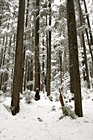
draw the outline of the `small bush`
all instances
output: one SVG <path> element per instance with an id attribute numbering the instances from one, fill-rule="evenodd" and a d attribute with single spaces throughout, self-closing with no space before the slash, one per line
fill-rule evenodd
<path id="1" fill-rule="evenodd" d="M 73 119 L 76 119 L 76 115 L 75 115 L 74 111 L 71 110 L 71 106 L 63 106 L 62 108 L 63 114 L 63 118 L 65 116 L 69 116 Z"/>
<path id="2" fill-rule="evenodd" d="M 29 104 L 31 103 L 33 98 L 34 98 L 32 93 L 30 92 L 32 91 L 27 90 L 27 91 L 24 96 L 25 98 L 26 103 Z"/>
<path id="3" fill-rule="evenodd" d="M 31 102 L 31 96 L 30 95 L 26 95 L 25 100 L 27 104 L 30 104 Z"/>

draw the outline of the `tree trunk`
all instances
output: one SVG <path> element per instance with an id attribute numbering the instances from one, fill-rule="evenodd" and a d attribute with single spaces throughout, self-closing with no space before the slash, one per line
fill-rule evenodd
<path id="1" fill-rule="evenodd" d="M 92 68 L 90 72 L 91 74 L 90 75 L 93 79 L 93 55 L 91 45 L 89 39 L 88 32 L 86 28 L 85 30 L 86 34 L 88 43 L 89 48 L 91 57 L 92 62 L 91 65 Z"/>
<path id="2" fill-rule="evenodd" d="M 29 0 L 27 0 L 27 4 L 26 17 L 26 21 L 25 26 L 26 28 L 28 24 L 28 20 L 29 8 Z"/>
<path id="3" fill-rule="evenodd" d="M 37 88 L 40 90 L 40 70 L 39 57 L 39 16 L 38 18 L 39 12 L 39 5 L 40 1 L 38 0 L 36 0 L 36 8 L 37 10 L 36 15 L 35 28 L 35 92 Z"/>
<path id="4" fill-rule="evenodd" d="M 77 38 L 76 25 L 75 16 L 74 5 L 73 0 L 67 0 L 67 12 L 68 20 L 67 18 L 68 30 L 68 35 L 69 49 L 70 65 L 72 64 L 73 68 L 73 82 L 74 80 L 73 85 L 74 83 L 73 89 L 74 93 L 75 105 L 75 111 L 76 115 L 79 115 L 77 116 L 82 117 L 82 106 L 81 91 L 81 86 L 80 79 L 79 66 L 78 57 L 78 53 Z M 71 73 L 71 68 L 70 71 L 70 76 L 72 72 Z M 72 57 L 73 59 L 75 61 L 72 61 Z"/>
<path id="5" fill-rule="evenodd" d="M 49 96 L 51 91 L 51 31 L 49 31 L 49 42 L 48 55 L 48 72 L 47 85 L 47 96 Z M 51 0 L 49 0 L 49 26 L 51 26 Z"/>
<path id="6" fill-rule="evenodd" d="M 62 74 L 62 53 L 59 49 L 59 55 L 60 67 L 60 73 L 61 85 L 62 83 L 62 77 L 63 79 Z"/>
<path id="7" fill-rule="evenodd" d="M 13 91 L 11 105 L 11 110 L 13 115 L 16 115 L 19 111 L 19 107 L 20 93 L 22 90 L 22 82 L 21 84 L 22 80 L 22 66 L 23 58 L 22 60 L 23 52 L 23 41 L 24 25 L 24 21 L 25 5 L 25 0 L 19 0 L 19 6 L 18 19 L 17 34 L 16 47 L 15 62 L 14 72 L 13 85 Z"/>
<path id="8" fill-rule="evenodd" d="M 23 61 L 22 74 L 22 85 L 21 85 L 23 88 L 23 80 L 27 80 L 25 78 L 24 69 L 25 65 L 24 67 L 25 57 L 26 45 L 26 43 L 23 47 Z M 29 0 L 27 0 L 27 4 L 26 15 L 26 19 L 25 26 L 27 29 L 28 24 L 28 20 L 29 8 Z M 24 91 L 26 86 L 24 81 L 24 83 Z M 26 39 L 26 37 L 27 33 L 25 36 L 25 41 Z"/>
<path id="9" fill-rule="evenodd" d="M 49 42 L 48 36 L 48 32 L 46 32 L 46 44 L 47 54 L 47 58 L 46 71 L 46 80 L 45 78 L 46 82 L 46 90 L 47 92 L 48 82 L 48 77 L 47 79 L 48 75 L 48 47 L 49 45 L 48 40 Z M 46 27 L 47 25 L 47 14 L 46 16 Z"/>
<path id="10" fill-rule="evenodd" d="M 43 88 L 41 88 L 44 94 L 44 90 L 45 80 L 45 74 L 44 70 L 45 66 L 44 59 L 45 59 L 44 50 L 44 44 L 45 46 L 44 42 L 44 38 L 43 37 L 42 44 L 43 46 L 42 51 L 43 55 L 42 56 L 42 86 L 41 87 Z"/>

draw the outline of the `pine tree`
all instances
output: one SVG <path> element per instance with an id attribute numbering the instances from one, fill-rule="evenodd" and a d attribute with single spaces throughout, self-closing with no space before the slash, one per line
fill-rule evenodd
<path id="1" fill-rule="evenodd" d="M 40 90 L 40 68 L 39 55 L 39 16 L 38 18 L 39 14 L 39 10 L 40 2 L 39 0 L 36 0 L 36 15 L 35 28 L 35 90 L 38 89 Z"/>

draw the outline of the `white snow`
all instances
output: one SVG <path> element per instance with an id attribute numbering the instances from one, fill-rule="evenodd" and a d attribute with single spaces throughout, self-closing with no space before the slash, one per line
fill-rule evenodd
<path id="1" fill-rule="evenodd" d="M 84 85 L 82 90 L 83 96 L 82 94 L 83 110 L 83 117 L 74 119 L 72 119 L 69 117 L 63 117 L 63 119 L 58 119 L 63 115 L 60 102 L 55 100 L 51 102 L 45 95 L 46 94 L 41 93 L 41 98 L 39 101 L 35 101 L 33 98 L 32 101 L 29 105 L 25 101 L 23 97 L 20 102 L 20 111 L 16 116 L 12 116 L 11 112 L 9 112 L 9 107 L 11 103 L 11 98 L 7 97 L 4 96 L 2 91 L 0 91 L 0 140 L 93 140 L 93 89 L 91 90 L 87 90 Z M 92 32 L 93 30 L 93 7 L 93 0 L 87 1 L 88 10 Z M 34 55 L 28 50 L 26 52 L 26 56 L 30 58 Z M 2 35 L 11 32 L 5 28 L 4 28 L 2 31 Z M 54 0 L 55 4 L 59 5 L 65 1 L 62 0 L 60 3 L 60 0 Z M 68 97 L 70 100 L 71 93 L 67 93 L 66 97 L 66 101 Z M 17 26 L 16 22 L 13 24 L 14 30 Z M 74 106 L 74 102 L 73 101 L 69 103 L 69 105 Z M 5 69 L 1 69 L 0 72 L 1 73 L 5 72 Z M 18 4 L 18 0 L 16 0 L 17 4 L 15 2 L 14 5 L 19 5 Z M 56 90 L 54 85 L 52 85 L 52 90 L 54 87 L 54 91 Z M 67 88 L 65 88 L 65 92 L 68 92 Z M 68 86 L 65 83 L 64 87 Z M 49 27 L 46 29 L 48 30 L 51 28 Z M 57 76 L 56 78 L 56 82 L 58 80 Z M 18 9 L 19 8 L 14 9 L 17 11 Z M 12 13 L 13 9 L 11 9 Z M 17 20 L 16 17 L 15 20 Z M 59 40 L 60 39 L 56 40 L 59 41 Z"/>
<path id="2" fill-rule="evenodd" d="M 33 98 L 31 104 L 26 104 L 24 99 L 25 98 L 21 99 L 20 108 L 21 106 L 20 111 L 16 116 L 12 116 L 10 112 L 8 112 L 6 108 L 4 106 L 10 105 L 11 100 L 10 99 L 9 97 L 0 102 L 0 140 L 93 140 L 93 98 L 92 91 L 88 93 L 86 89 L 84 89 L 83 92 L 84 92 L 83 101 L 83 112 L 84 116 L 80 118 L 72 119 L 69 117 L 64 117 L 63 119 L 59 120 L 59 119 L 62 115 L 62 111 L 60 107 L 61 106 L 59 101 L 57 102 L 53 101 L 52 103 L 42 92 L 41 94 L 41 98 L 39 101 L 35 101 Z M 70 103 L 72 105 L 73 103 L 74 102 Z"/>

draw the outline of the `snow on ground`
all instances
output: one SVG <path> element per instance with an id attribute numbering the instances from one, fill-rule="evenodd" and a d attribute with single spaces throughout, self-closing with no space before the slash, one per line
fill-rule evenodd
<path id="1" fill-rule="evenodd" d="M 62 111 L 60 107 L 60 102 L 54 102 L 56 101 L 51 102 L 49 99 L 44 97 L 44 94 L 39 101 L 36 101 L 33 99 L 31 104 L 26 104 L 24 99 L 21 100 L 20 107 L 21 105 L 20 114 L 19 112 L 16 116 L 12 116 L 10 112 L 8 112 L 4 106 L 4 104 L 10 104 L 10 98 L 6 98 L 6 100 L 0 103 L 0 140 L 93 140 L 93 96 L 92 91 L 91 94 L 92 96 L 90 96 L 90 94 L 83 99 L 83 109 L 84 117 L 80 118 L 72 119 L 69 117 L 64 117 L 63 119 L 59 120 L 60 116 L 62 116 Z M 52 109 L 53 107 L 54 109 L 54 110 Z"/>

